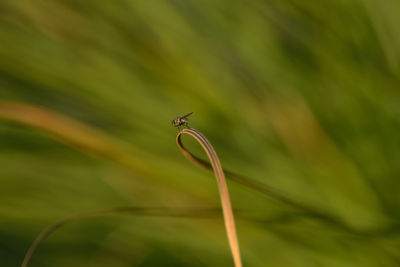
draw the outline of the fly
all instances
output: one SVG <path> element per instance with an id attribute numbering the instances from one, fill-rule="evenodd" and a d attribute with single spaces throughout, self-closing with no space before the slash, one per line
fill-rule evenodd
<path id="1" fill-rule="evenodd" d="M 194 112 L 190 112 L 192 113 L 189 113 L 183 116 L 178 117 L 172 120 L 171 124 L 177 128 L 178 129 L 182 128 L 180 127 L 182 126 L 186 128 L 188 127 L 188 117 Z"/>

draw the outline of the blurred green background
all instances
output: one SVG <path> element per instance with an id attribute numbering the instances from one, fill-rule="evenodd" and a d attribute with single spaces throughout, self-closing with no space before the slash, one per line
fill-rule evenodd
<path id="1" fill-rule="evenodd" d="M 123 206 L 147 208 L 166 207 L 192 209 L 193 216 L 132 216 L 98 217 L 71 223 L 58 230 L 43 242 L 33 257 L 30 266 L 233 266 L 222 218 L 213 211 L 197 217 L 196 209 L 214 209 L 220 206 L 215 179 L 211 173 L 194 165 L 182 156 L 175 142 L 176 131 L 170 124 L 174 117 L 191 112 L 190 125 L 204 133 L 215 147 L 224 168 L 276 189 L 293 203 L 288 203 L 239 184 L 228 182 L 233 204 L 244 266 L 400 266 L 400 137 L 400 2 L 371 0 L 307 1 L 296 0 L 240 1 L 154 1 L 2 0 L 0 4 L 0 120 L 0 266 L 19 266 L 29 246 L 42 229 L 61 219 L 79 212 Z M 204 151 L 187 136 L 183 141 L 193 153 L 205 158 Z M 50 122 L 53 112 L 64 115 Z M 33 105 L 44 110 L 25 109 L 26 105 Z"/>

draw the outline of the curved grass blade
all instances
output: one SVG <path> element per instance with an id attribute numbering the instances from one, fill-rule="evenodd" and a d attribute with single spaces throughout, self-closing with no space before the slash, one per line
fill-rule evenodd
<path id="1" fill-rule="evenodd" d="M 211 144 L 208 140 L 202 133 L 197 130 L 193 128 L 187 128 L 189 129 L 184 129 L 178 133 L 177 138 L 177 142 L 179 147 L 181 147 L 181 141 L 180 139 L 182 134 L 187 134 L 191 136 L 197 140 L 201 145 L 205 151 L 210 160 L 212 168 L 216 177 L 217 182 L 220 195 L 225 225 L 226 230 L 235 266 L 237 267 L 241 267 L 242 265 L 240 254 L 239 244 L 236 232 L 235 223 L 234 217 L 228 190 L 224 173 L 218 157 L 214 149 Z"/>
<path id="2" fill-rule="evenodd" d="M 76 214 L 63 219 L 53 224 L 46 228 L 39 234 L 31 245 L 26 253 L 23 261 L 20 267 L 26 267 L 38 247 L 48 236 L 61 227 L 69 223 L 83 219 L 102 216 L 134 215 L 162 217 L 174 217 L 199 218 L 219 215 L 220 209 L 216 208 L 176 208 L 154 207 L 120 207 L 118 208 L 92 211 Z"/>

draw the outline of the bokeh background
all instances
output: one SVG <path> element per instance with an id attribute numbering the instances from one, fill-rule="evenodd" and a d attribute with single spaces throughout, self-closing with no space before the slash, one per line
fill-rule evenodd
<path id="1" fill-rule="evenodd" d="M 222 218 L 217 210 L 220 206 L 215 180 L 211 173 L 196 166 L 182 156 L 175 142 L 177 130 L 171 127 L 171 119 L 192 111 L 189 125 L 203 132 L 215 147 L 224 168 L 276 190 L 281 197 L 266 194 L 257 189 L 228 181 L 233 205 L 244 266 L 400 266 L 400 90 L 400 1 L 348 0 L 306 1 L 297 0 L 215 1 L 171 0 L 167 1 L 31 0 L 2 0 L 0 4 L 0 195 L 0 266 L 18 266 L 29 246 L 42 229 L 61 219 L 80 212 L 132 205 L 147 210 L 168 208 L 163 216 L 126 215 L 94 218 L 73 222 L 59 229 L 43 242 L 33 257 L 30 266 L 233 266 Z M 191 152 L 205 158 L 204 151 L 187 136 L 183 141 Z M 184 208 L 189 212 L 182 216 L 169 216 L 169 208 Z"/>

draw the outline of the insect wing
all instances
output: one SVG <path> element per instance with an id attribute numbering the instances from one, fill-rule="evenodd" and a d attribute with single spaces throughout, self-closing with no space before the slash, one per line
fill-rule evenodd
<path id="1" fill-rule="evenodd" d="M 194 113 L 192 112 L 189 113 L 181 117 L 182 118 L 186 118 L 192 114 Z"/>

